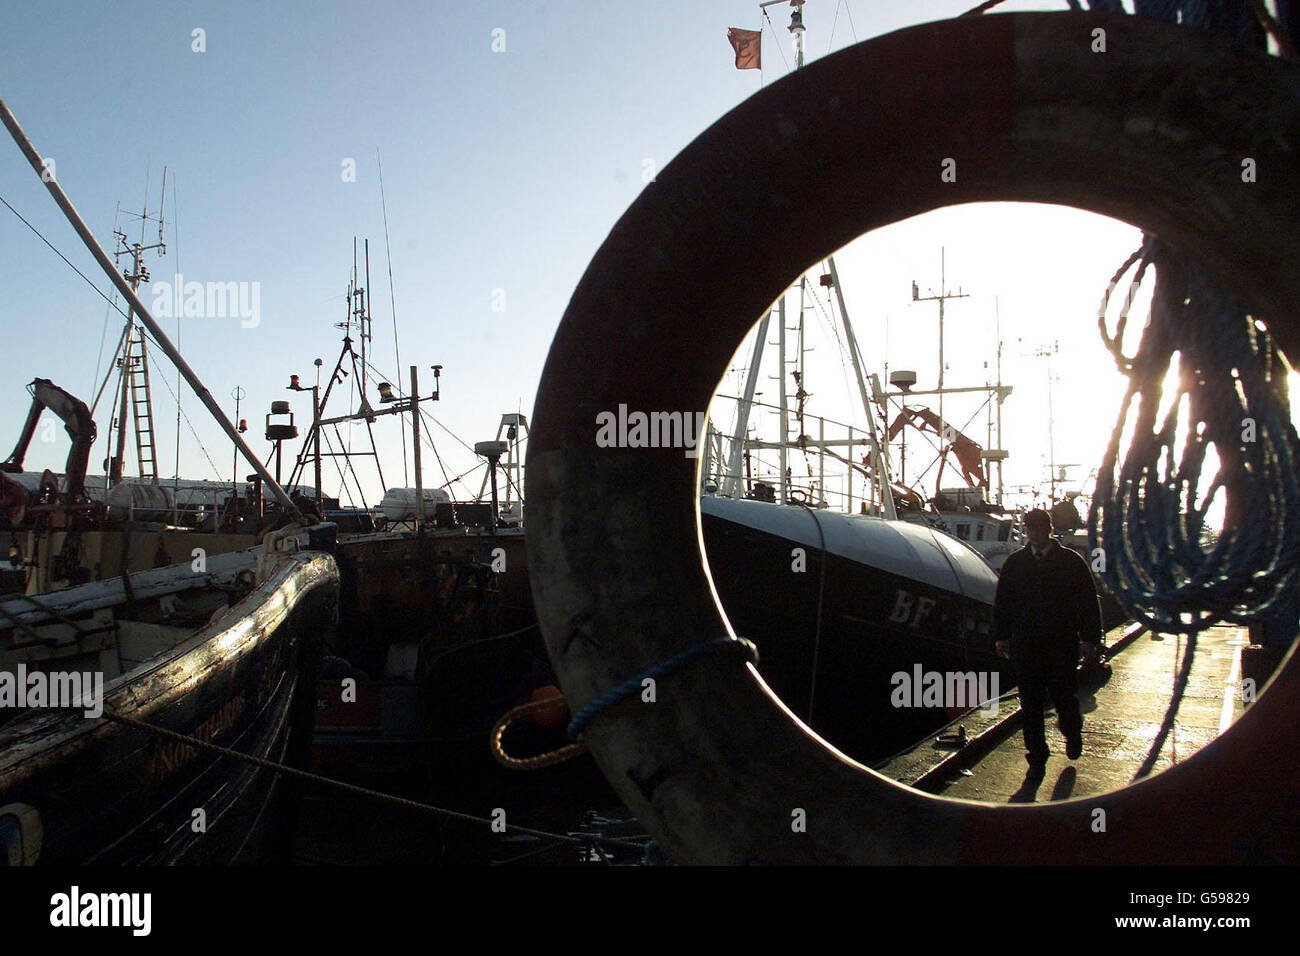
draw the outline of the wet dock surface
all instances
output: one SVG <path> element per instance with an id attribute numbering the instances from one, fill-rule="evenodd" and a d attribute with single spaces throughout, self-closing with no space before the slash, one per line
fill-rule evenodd
<path id="1" fill-rule="evenodd" d="M 1113 791 L 1186 760 L 1230 726 L 1244 708 L 1239 690 L 1242 648 L 1248 643 L 1245 629 L 1221 625 L 1194 638 L 1138 632 L 1111 653 L 1110 673 L 1080 678 L 1078 694 L 1084 718 L 1084 752 L 1078 761 L 1066 759 L 1064 738 L 1055 727 L 1055 711 L 1047 708 L 1044 719 L 1050 756 L 1043 778 L 1035 780 L 1027 775 L 1018 704 L 1013 695 L 1005 702 L 999 715 L 982 726 L 967 729 L 972 741 L 962 749 L 942 751 L 932 738 L 878 768 L 884 774 L 924 790 L 949 797 L 997 803 L 1061 800 Z M 1107 636 L 1108 646 L 1117 642 L 1120 630 Z"/>
<path id="2" fill-rule="evenodd" d="M 1051 755 L 1043 778 L 1028 777 L 1016 693 L 1010 690 L 995 714 L 970 713 L 873 768 L 912 787 L 944 796 L 995 803 L 1061 800 L 1113 791 L 1187 759 L 1229 727 L 1244 708 L 1240 693 L 1242 648 L 1248 643 L 1245 629 L 1221 625 L 1193 639 L 1119 627 L 1107 635 L 1109 671 L 1080 675 L 1078 694 L 1084 716 L 1084 753 L 1077 761 L 1068 761 L 1052 708 L 1043 716 Z M 299 821 L 296 861 L 301 864 L 532 865 L 638 861 L 642 854 L 619 848 L 605 858 L 596 849 L 605 837 L 645 843 L 644 829 L 619 802 L 588 756 L 539 772 L 508 771 L 490 762 L 477 746 L 469 753 L 447 753 L 400 778 L 354 779 L 376 789 L 484 818 L 499 806 L 512 822 L 571 836 L 593 837 L 587 846 L 515 833 L 494 833 L 485 826 L 449 820 L 385 801 L 328 791 L 308 793 Z M 958 723 L 967 731 L 964 744 L 947 738 L 957 730 Z"/>

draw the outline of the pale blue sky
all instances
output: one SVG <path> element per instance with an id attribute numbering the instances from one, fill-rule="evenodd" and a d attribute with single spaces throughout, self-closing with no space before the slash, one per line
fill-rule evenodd
<path id="1" fill-rule="evenodd" d="M 241 384 L 254 448 L 262 452 L 261 419 L 293 371 L 310 382 L 313 358 L 335 361 L 354 236 L 370 239 L 376 362 L 396 370 L 375 149 L 382 150 L 403 365 L 445 366 L 438 417 L 469 443 L 493 436 L 501 412 L 530 408 L 551 336 L 580 275 L 608 231 L 643 186 L 643 169 L 662 166 L 725 111 L 786 71 L 771 32 L 764 33 L 765 72 L 734 70 L 726 30 L 762 24 L 753 0 L 429 2 L 219 2 L 10 4 L 0 16 L 0 91 L 44 155 L 55 158 L 59 181 L 106 245 L 117 203 L 138 212 L 150 167 L 149 206 L 155 209 L 163 164 L 176 187 L 178 210 L 167 192 L 169 256 L 147 260 L 156 281 L 180 268 L 188 280 L 260 283 L 261 325 L 242 329 L 237 318 L 189 319 L 181 327 L 181 349 L 224 406 Z M 1095 306 L 1110 273 L 1137 237 L 1132 228 L 1050 209 L 949 210 L 878 235 L 845 253 L 839 268 L 870 367 L 933 366 L 933 307 L 910 304 L 910 280 L 938 286 L 939 247 L 946 244 L 949 284 L 977 294 L 949 309 L 950 384 L 980 384 L 993 351 L 994 296 L 1000 301 L 1006 375 L 1019 391 L 1006 407 L 1011 481 L 1041 479 L 1045 423 L 1044 368 L 1023 354 L 1055 338 L 1066 352 L 1060 387 L 1076 397 L 1058 401 L 1058 461 L 1099 459 L 1117 395 L 1095 332 Z M 0 402 L 0 439 L 8 450 L 26 410 L 25 382 L 46 376 L 89 401 L 105 325 L 105 303 L 9 213 L 0 208 L 0 254 L 6 290 L 0 308 L 11 374 Z M 807 0 L 809 59 L 854 41 L 968 10 L 972 0 Z M 0 192 L 103 289 L 109 287 L 13 145 L 0 141 Z M 219 469 L 214 473 L 187 427 L 182 429 L 181 472 L 184 477 L 228 477 L 231 455 L 216 427 L 187 392 L 184 406 Z M 154 392 L 163 474 L 172 474 L 176 410 L 160 382 Z M 402 463 L 395 419 L 376 425 L 392 486 Z M 473 456 L 441 431 L 435 435 L 452 474 L 474 466 Z M 849 415 L 839 372 L 821 390 L 827 416 Z M 66 444 L 33 446 L 28 468 L 62 467 Z M 787 46 L 788 7 L 770 8 L 781 43 Z M 1003 9 L 1062 9 L 1064 2 L 1008 2 Z M 206 30 L 206 52 L 191 51 L 194 28 Z M 357 162 L 357 182 L 342 181 L 341 163 Z M 442 483 L 436 463 L 426 459 L 426 484 Z M 121 320 L 112 316 L 105 349 L 115 343 Z M 492 50 L 495 29 L 505 30 L 505 52 Z M 295 399 L 300 422 L 311 417 L 307 400 Z M 494 290 L 503 290 L 505 311 L 493 312 Z M 105 453 L 101 442 L 92 455 L 92 472 Z"/>

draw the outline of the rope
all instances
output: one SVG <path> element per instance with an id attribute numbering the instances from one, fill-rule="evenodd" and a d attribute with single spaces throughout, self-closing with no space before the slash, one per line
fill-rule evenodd
<path id="1" fill-rule="evenodd" d="M 1259 24 L 1275 41 L 1282 56 L 1293 60 L 1298 58 L 1298 53 L 1295 45 L 1284 29 L 1269 13 L 1262 0 L 1249 0 L 1253 12 Z"/>
<path id="2" fill-rule="evenodd" d="M 1295 586 L 1300 565 L 1300 445 L 1276 377 L 1281 365 L 1271 340 L 1238 303 L 1173 250 L 1157 240 L 1149 239 L 1127 260 L 1104 295 L 1099 318 L 1103 340 L 1129 383 L 1098 478 L 1088 522 L 1089 546 L 1105 556 L 1101 576 L 1128 613 L 1154 631 L 1194 634 L 1223 621 L 1242 625 L 1268 612 L 1283 594 Z M 1124 320 L 1138 283 L 1152 263 L 1158 274 L 1150 314 L 1136 356 L 1127 359 L 1121 349 Z M 1113 336 L 1106 333 L 1105 311 L 1118 279 L 1135 264 L 1137 268 Z M 1222 491 L 1225 502 L 1225 526 L 1217 538 L 1206 525 L 1207 513 Z M 1202 467 L 1213 443 L 1220 465 L 1203 498 L 1200 494 Z M 1178 382 L 1166 413 L 1160 418 L 1163 388 L 1177 353 Z M 1121 440 L 1131 422 L 1132 436 L 1121 466 L 1119 459 Z"/>
<path id="3" fill-rule="evenodd" d="M 555 750 L 530 758 L 514 758 L 505 751 L 502 739 L 506 730 L 517 721 L 532 714 L 554 709 L 565 705 L 564 698 L 534 701 L 514 707 L 499 719 L 492 729 L 490 736 L 490 745 L 493 756 L 501 766 L 517 770 L 535 770 L 557 765 L 587 752 L 587 744 L 580 742 L 570 743 Z"/>
<path id="4" fill-rule="evenodd" d="M 423 667 L 423 671 L 426 675 L 441 661 L 463 650 L 516 637 L 531 630 L 537 629 L 538 625 L 534 623 L 509 632 L 466 640 L 443 648 L 436 654 L 428 658 Z"/>
<path id="5" fill-rule="evenodd" d="M 1236 300 L 1173 248 L 1148 235 L 1112 278 L 1099 308 L 1099 328 L 1104 344 L 1130 382 L 1097 481 L 1088 521 L 1089 548 L 1103 555 L 1102 577 L 1128 613 L 1152 630 L 1192 635 L 1223 621 L 1243 625 L 1268 614 L 1279 600 L 1295 588 L 1300 565 L 1300 440 L 1292 424 L 1285 395 L 1285 365 L 1263 327 Z M 1264 31 L 1246 6 L 1213 6 L 1190 0 L 1136 0 L 1136 14 L 1229 35 L 1254 50 L 1263 45 Z M 1124 356 L 1122 344 L 1129 308 L 1150 264 L 1157 274 L 1149 316 L 1136 355 Z M 1132 267 L 1136 267 L 1112 337 L 1106 330 L 1106 312 L 1113 290 Z M 1179 357 L 1177 383 L 1166 412 L 1160 420 L 1162 392 L 1176 353 Z M 1216 536 L 1205 520 L 1222 491 L 1225 515 L 1222 532 Z M 1201 473 L 1211 443 L 1219 466 L 1202 498 Z M 1118 463 L 1121 441 L 1130 424 L 1131 436 L 1122 465 Z M 1109 5 L 1093 0 L 1092 9 Z"/>
<path id="6" fill-rule="evenodd" d="M 494 825 L 494 820 L 440 807 L 327 777 L 270 760 L 226 748 L 200 739 L 125 716 L 106 709 L 102 715 L 104 719 L 140 730 L 187 745 L 231 758 L 281 774 L 414 810 L 430 813 L 468 823 Z M 616 838 L 593 837 L 582 838 L 511 824 L 502 824 L 511 831 L 581 845 L 605 843 L 630 849 L 643 850 L 643 844 Z"/>
<path id="7" fill-rule="evenodd" d="M 570 741 L 576 741 L 590 721 L 615 705 L 639 693 L 645 680 L 657 680 L 678 670 L 700 658 L 712 653 L 724 651 L 738 655 L 748 663 L 758 664 L 758 652 L 754 643 L 742 638 L 720 638 L 694 646 L 636 676 L 622 682 L 586 705 L 570 722 L 567 733 Z"/>

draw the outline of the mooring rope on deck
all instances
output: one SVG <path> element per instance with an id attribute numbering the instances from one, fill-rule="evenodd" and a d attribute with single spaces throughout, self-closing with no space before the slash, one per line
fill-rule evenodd
<path id="1" fill-rule="evenodd" d="M 104 719 L 279 773 L 299 779 L 414 810 L 445 817 L 467 823 L 493 825 L 498 821 L 433 805 L 339 780 L 289 766 L 279 762 L 244 753 L 105 709 L 102 715 Z M 595 837 L 579 837 L 503 822 L 504 830 L 583 846 L 606 845 L 641 851 L 645 849 L 644 844 L 619 838 Z"/>
<path id="2" fill-rule="evenodd" d="M 533 757 L 521 758 L 512 756 L 504 749 L 503 738 L 506 730 L 516 722 L 526 716 L 566 706 L 564 698 L 560 697 L 527 702 L 510 709 L 495 724 L 489 736 L 492 754 L 499 764 L 513 770 L 537 770 L 554 766 L 586 753 L 588 749 L 585 743 L 578 741 Z"/>

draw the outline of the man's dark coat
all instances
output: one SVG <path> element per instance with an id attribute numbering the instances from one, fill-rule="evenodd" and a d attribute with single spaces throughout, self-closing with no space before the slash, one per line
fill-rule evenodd
<path id="1" fill-rule="evenodd" d="M 1001 569 L 995 598 L 994 639 L 1011 641 L 1012 657 L 1027 671 L 1042 674 L 1072 670 L 1077 662 L 1079 640 L 1097 644 L 1102 638 L 1100 604 L 1089 566 L 1081 555 L 1050 539 L 1041 559 L 1028 546 L 1010 555 Z"/>

